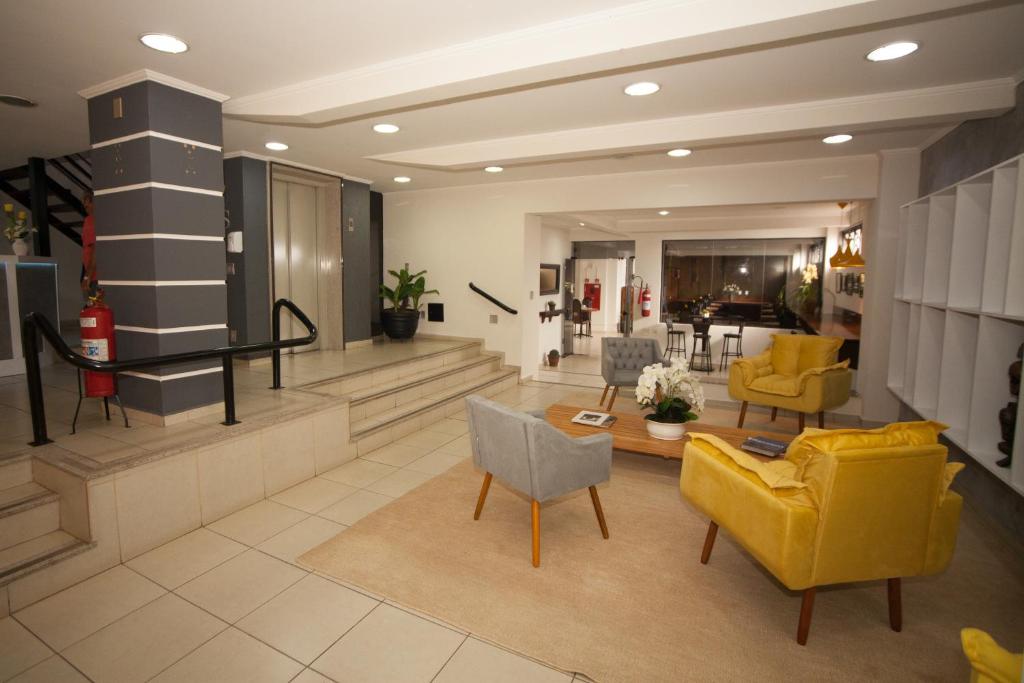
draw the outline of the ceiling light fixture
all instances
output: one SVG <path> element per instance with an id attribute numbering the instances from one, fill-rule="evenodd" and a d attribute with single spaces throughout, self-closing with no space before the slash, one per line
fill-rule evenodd
<path id="1" fill-rule="evenodd" d="M 484 171 L 490 173 L 499 173 L 503 171 L 503 167 L 499 166 L 489 166 L 485 167 Z"/>
<path id="2" fill-rule="evenodd" d="M 918 43 L 910 41 L 898 41 L 882 46 L 871 51 L 866 55 L 866 59 L 873 62 L 888 61 L 898 59 L 909 55 L 917 51 L 919 47 Z"/>
<path id="3" fill-rule="evenodd" d="M 14 95 L 4 94 L 0 94 L 0 103 L 11 106 L 29 108 L 37 106 L 37 102 L 30 100 L 30 99 Z"/>
<path id="4" fill-rule="evenodd" d="M 585 223 L 584 222 L 580 222 L 577 224 L 581 227 L 584 227 L 585 225 Z"/>
<path id="5" fill-rule="evenodd" d="M 411 178 L 406 176 L 398 176 L 393 178 L 394 182 L 399 183 L 407 183 L 411 182 Z"/>
<path id="6" fill-rule="evenodd" d="M 668 150 L 667 155 L 671 157 L 676 157 L 676 158 L 689 156 L 692 152 L 690 149 L 680 148 Z"/>
<path id="7" fill-rule="evenodd" d="M 660 90 L 660 85 L 653 82 L 638 82 L 628 85 L 624 90 L 624 94 L 631 96 L 645 96 L 653 94 Z"/>
<path id="8" fill-rule="evenodd" d="M 400 127 L 394 124 L 388 123 L 378 123 L 373 126 L 373 130 L 378 133 L 385 134 L 392 134 L 398 132 L 400 129 Z"/>
<path id="9" fill-rule="evenodd" d="M 822 142 L 829 144 L 840 144 L 845 143 L 853 139 L 853 136 L 849 134 L 835 134 L 826 137 L 822 139 Z"/>
<path id="10" fill-rule="evenodd" d="M 185 42 L 173 35 L 161 33 L 148 33 L 141 36 L 139 39 L 145 46 L 158 51 L 171 54 L 179 54 L 188 50 L 188 46 Z"/>
<path id="11" fill-rule="evenodd" d="M 658 214 L 662 216 L 666 216 L 670 214 L 670 211 L 666 210 L 662 210 L 658 211 Z"/>
<path id="12" fill-rule="evenodd" d="M 275 151 L 284 151 L 290 148 L 288 145 L 284 143 L 275 141 L 265 143 L 265 147 L 270 150 Z"/>

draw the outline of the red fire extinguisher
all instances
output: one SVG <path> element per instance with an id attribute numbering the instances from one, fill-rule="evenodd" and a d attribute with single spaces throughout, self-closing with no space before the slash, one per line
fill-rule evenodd
<path id="1" fill-rule="evenodd" d="M 639 297 L 639 302 L 641 305 L 641 313 L 643 317 L 650 317 L 652 313 L 652 295 L 649 286 L 645 285 L 641 291 Z"/>
<path id="2" fill-rule="evenodd" d="M 114 320 L 112 311 L 102 300 L 102 291 L 94 297 L 90 297 L 89 304 L 84 307 L 80 313 L 80 325 L 82 348 L 82 355 L 92 360 L 111 361 L 116 359 Z M 108 397 L 116 394 L 114 373 L 85 371 L 85 397 Z"/>

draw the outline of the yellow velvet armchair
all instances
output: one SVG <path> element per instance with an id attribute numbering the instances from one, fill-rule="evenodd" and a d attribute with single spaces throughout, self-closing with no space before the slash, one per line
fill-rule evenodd
<path id="1" fill-rule="evenodd" d="M 1024 654 L 1011 653 L 1000 646 L 989 634 L 974 628 L 966 628 L 961 631 L 962 648 L 972 667 L 970 683 L 1020 683 L 1024 678 Z"/>
<path id="2" fill-rule="evenodd" d="M 824 411 L 845 404 L 849 398 L 853 373 L 848 369 L 849 361 L 837 362 L 838 352 L 843 342 L 843 338 L 809 335 L 787 334 L 774 334 L 770 347 L 757 356 L 735 360 L 730 368 L 729 381 L 729 393 L 732 398 L 743 401 L 737 426 L 742 428 L 749 403 L 772 407 L 771 420 L 775 420 L 779 408 L 797 412 L 800 432 L 804 429 L 805 413 L 818 413 L 818 428 L 824 428 Z"/>
<path id="3" fill-rule="evenodd" d="M 887 579 L 891 629 L 901 630 L 901 578 L 942 572 L 952 557 L 962 503 L 961 497 L 947 488 L 963 463 L 946 463 L 947 449 L 936 440 L 944 425 L 932 422 L 895 423 L 879 430 L 807 430 L 790 445 L 784 460 L 763 462 L 711 435 L 692 433 L 684 452 L 680 486 L 684 498 L 711 519 L 700 561 L 707 564 L 720 525 L 788 589 L 804 592 L 796 639 L 802 646 L 807 641 L 816 587 L 830 584 Z"/>

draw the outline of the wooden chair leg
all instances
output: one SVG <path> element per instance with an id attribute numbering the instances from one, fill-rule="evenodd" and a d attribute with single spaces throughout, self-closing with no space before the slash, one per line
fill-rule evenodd
<path id="1" fill-rule="evenodd" d="M 492 474 L 486 471 L 483 481 L 474 515 L 474 521 L 479 519 L 488 493 L 492 478 Z"/>
<path id="2" fill-rule="evenodd" d="M 532 524 L 532 563 L 534 567 L 539 567 L 540 563 L 540 503 L 536 500 L 531 500 Z"/>
<path id="3" fill-rule="evenodd" d="M 748 405 L 748 401 L 743 401 L 742 403 L 738 421 L 737 428 L 742 428 L 744 423 L 746 413 Z"/>
<path id="4" fill-rule="evenodd" d="M 613 388 L 606 410 L 610 413 L 614 403 L 617 397 L 617 394 L 619 390 L 618 386 Z"/>
<path id="5" fill-rule="evenodd" d="M 710 521 L 700 560 L 702 564 L 707 564 L 709 560 L 716 538 L 718 529 L 718 525 L 714 521 Z"/>
<path id="6" fill-rule="evenodd" d="M 824 417 L 824 411 L 819 411 L 818 414 L 818 428 L 820 429 L 824 429 L 825 420 Z"/>
<path id="7" fill-rule="evenodd" d="M 610 386 L 606 384 L 606 385 L 602 393 L 599 403 L 600 406 L 603 406 L 606 398 L 608 394 Z"/>
<path id="8" fill-rule="evenodd" d="M 901 587 L 901 578 L 889 578 L 887 582 L 888 596 L 889 616 L 890 625 L 893 631 L 900 632 L 902 627 Z"/>
<path id="9" fill-rule="evenodd" d="M 605 519 L 596 486 L 590 486 L 589 491 L 603 538 L 608 539 L 609 535 Z"/>
<path id="10" fill-rule="evenodd" d="M 798 412 L 798 430 L 801 434 L 805 428 L 805 414 L 802 412 Z"/>
<path id="11" fill-rule="evenodd" d="M 778 411 L 777 407 L 773 407 L 772 406 L 770 419 L 773 423 L 776 419 L 777 417 L 777 411 Z"/>
<path id="12" fill-rule="evenodd" d="M 805 645 L 807 641 L 812 614 L 815 595 L 816 591 L 816 587 L 804 589 L 798 626 L 797 639 L 798 644 Z"/>

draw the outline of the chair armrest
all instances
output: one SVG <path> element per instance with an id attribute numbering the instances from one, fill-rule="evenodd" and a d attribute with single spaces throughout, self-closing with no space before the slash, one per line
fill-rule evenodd
<path id="1" fill-rule="evenodd" d="M 852 372 L 847 367 L 848 361 L 826 368 L 806 370 L 799 378 L 799 395 L 803 396 L 806 404 L 816 408 L 815 412 L 841 406 L 845 404 L 849 399 L 852 383 Z"/>
<path id="2" fill-rule="evenodd" d="M 542 502 L 579 489 L 602 483 L 610 479 L 613 444 L 613 439 L 610 433 L 595 434 L 587 437 L 571 438 L 549 423 L 536 425 L 532 432 L 531 454 L 533 458 L 531 473 L 533 480 L 533 497 Z"/>
<path id="3" fill-rule="evenodd" d="M 756 379 L 761 376 L 772 374 L 771 365 L 771 351 L 769 349 L 759 354 L 751 357 L 739 358 L 734 360 L 731 367 L 740 373 L 743 386 L 748 386 Z"/>

